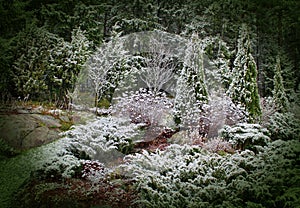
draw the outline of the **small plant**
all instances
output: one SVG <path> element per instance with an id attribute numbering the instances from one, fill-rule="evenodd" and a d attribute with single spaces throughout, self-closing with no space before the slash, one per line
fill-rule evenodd
<path id="1" fill-rule="evenodd" d="M 61 121 L 60 123 L 61 125 L 60 130 L 62 131 L 66 131 L 71 130 L 69 129 L 73 126 L 73 122 L 69 122 Z"/>
<path id="2" fill-rule="evenodd" d="M 269 131 L 258 124 L 257 124 L 240 123 L 236 125 L 231 127 L 226 125 L 220 131 L 221 136 L 227 141 L 231 144 L 237 149 L 244 150 L 249 148 L 255 150 L 255 145 L 261 146 L 265 146 L 270 140 L 269 135 Z"/>
<path id="3" fill-rule="evenodd" d="M 230 153 L 234 153 L 234 149 L 233 149 L 231 144 L 227 141 L 225 141 L 219 138 L 209 139 L 205 144 L 204 142 L 203 148 L 208 150 L 209 151 L 216 153 L 222 154 L 226 152 Z"/>
<path id="4" fill-rule="evenodd" d="M 100 100 L 99 99 L 98 106 L 99 108 L 103 108 L 108 109 L 110 106 L 110 102 L 107 100 L 109 99 L 103 98 Z"/>
<path id="5" fill-rule="evenodd" d="M 260 124 L 265 127 L 267 126 L 270 120 L 270 119 L 274 113 L 276 113 L 279 109 L 276 105 L 275 101 L 272 97 L 268 97 L 266 98 L 262 98 L 260 99 L 260 103 L 262 111 L 262 114 Z"/>

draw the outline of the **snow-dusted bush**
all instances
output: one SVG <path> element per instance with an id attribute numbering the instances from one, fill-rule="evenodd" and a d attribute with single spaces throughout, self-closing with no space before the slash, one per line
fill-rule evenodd
<path id="1" fill-rule="evenodd" d="M 131 147 L 132 138 L 136 135 L 136 131 L 137 125 L 132 124 L 127 120 L 114 117 L 102 117 L 88 122 L 84 125 L 78 125 L 63 133 L 65 137 L 53 143 L 41 147 L 32 152 L 31 160 L 35 168 L 34 169 L 38 171 L 37 173 L 44 177 L 69 177 L 73 176 L 78 168 L 83 166 L 81 165 L 86 163 L 86 159 L 90 158 L 94 159 L 98 159 L 102 162 L 112 162 L 119 157 L 123 157 L 122 152 L 127 152 Z M 88 177 L 100 176 L 98 172 L 96 171 Z"/>
<path id="2" fill-rule="evenodd" d="M 240 123 L 236 125 L 231 127 L 226 125 L 220 131 L 221 136 L 230 143 L 237 149 L 246 150 L 244 149 L 252 148 L 257 145 L 262 146 L 266 145 L 270 140 L 268 130 L 257 124 Z"/>
<path id="3" fill-rule="evenodd" d="M 62 138 L 62 139 L 46 145 L 40 147 L 36 149 L 29 153 L 30 162 L 32 163 L 33 169 L 37 173 L 38 177 L 66 177 L 64 178 L 72 177 L 75 173 L 76 169 L 81 166 L 81 160 L 76 157 L 72 152 L 67 149 L 70 147 L 72 141 L 68 138 Z"/>
<path id="4" fill-rule="evenodd" d="M 116 115 L 130 119 L 132 123 L 138 124 L 139 123 L 143 123 L 148 126 L 152 126 L 171 125 L 172 122 L 162 122 L 166 120 L 166 117 L 171 114 L 169 112 L 173 105 L 172 100 L 170 99 L 163 93 L 148 91 L 142 88 L 138 91 L 125 93 L 124 92 L 122 97 L 115 98 L 117 103 L 113 106 L 113 110 Z M 172 118 L 168 120 L 172 120 Z"/>
<path id="5" fill-rule="evenodd" d="M 95 185 L 100 182 L 100 181 L 105 179 L 106 176 L 110 173 L 110 169 L 106 168 L 103 164 L 97 161 L 93 161 L 87 160 L 82 165 L 82 169 L 81 173 L 82 173 L 81 177 L 88 180 L 94 185 Z"/>
<path id="6" fill-rule="evenodd" d="M 267 127 L 269 130 L 271 134 L 273 140 L 278 139 L 287 140 L 296 139 L 300 140 L 300 120 L 296 118 L 294 114 L 292 113 L 280 113 L 276 112 L 271 116 L 270 117 Z"/>
<path id="7" fill-rule="evenodd" d="M 149 153 L 145 151 L 143 153 L 128 157 L 129 162 L 125 167 L 130 175 L 131 173 L 137 181 L 137 186 L 142 198 L 141 203 L 146 207 L 213 207 L 219 204 L 230 195 L 230 191 L 226 189 L 226 183 L 234 179 L 238 175 L 246 174 L 245 170 L 237 166 L 226 158 L 216 154 L 209 155 L 199 147 L 186 145 L 182 146 L 176 145 L 172 145 L 165 151 L 158 151 L 155 153 Z"/>
<path id="8" fill-rule="evenodd" d="M 226 97 L 224 98 L 225 102 L 226 122 L 225 122 L 226 124 L 231 126 L 236 124 L 239 123 L 247 122 L 248 120 L 249 115 L 245 108 L 243 107 L 239 104 L 235 104 L 229 97 Z"/>
<path id="9" fill-rule="evenodd" d="M 176 145 L 171 145 L 164 151 L 158 151 L 155 153 L 149 153 L 145 151 L 141 154 L 132 155 L 127 157 L 128 162 L 124 167 L 128 174 L 136 180 L 136 185 L 141 197 L 139 203 L 144 207 L 256 207 L 296 207 L 299 203 L 299 199 L 300 189 L 298 185 L 299 181 L 299 163 L 300 144 L 296 141 L 285 142 L 281 141 L 271 143 L 256 154 L 250 150 L 246 150 L 232 155 L 228 154 L 221 156 L 217 154 L 207 152 L 199 147 L 186 145 L 182 146 Z"/>
<path id="10" fill-rule="evenodd" d="M 125 119 L 109 116 L 111 117 L 101 117 L 91 121 L 83 125 L 79 125 L 75 126 L 64 134 L 71 139 L 71 147 L 77 150 L 84 152 L 89 156 L 94 159 L 98 159 L 102 162 L 107 162 L 122 156 L 121 152 L 126 153 L 131 144 L 133 137 L 136 136 L 136 130 L 138 126 Z"/>
<path id="11" fill-rule="evenodd" d="M 234 151 L 231 145 L 228 141 L 225 141 L 219 138 L 214 138 L 207 141 L 207 142 L 203 144 L 203 148 L 208 150 L 212 152 L 218 153 L 229 152 L 234 152 Z"/>
<path id="12" fill-rule="evenodd" d="M 225 97 L 211 96 L 208 104 L 202 104 L 202 111 L 198 119 L 200 124 L 199 129 L 200 134 L 206 137 L 210 138 L 214 138 L 218 136 L 218 132 L 225 124 L 230 126 L 234 125 L 238 123 L 247 122 L 248 118 L 248 115 L 245 109 L 240 105 L 236 104 L 228 97 L 224 95 Z"/>

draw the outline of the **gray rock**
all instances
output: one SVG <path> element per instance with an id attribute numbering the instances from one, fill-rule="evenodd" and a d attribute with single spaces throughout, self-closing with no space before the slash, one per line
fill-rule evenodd
<path id="1" fill-rule="evenodd" d="M 44 125 L 48 127 L 49 128 L 59 128 L 61 127 L 60 120 L 55 118 L 52 116 L 48 115 L 36 114 L 32 114 L 31 116 L 36 119 L 36 120 L 40 122 L 40 125 Z"/>
<path id="2" fill-rule="evenodd" d="M 16 149 L 22 150 L 43 145 L 59 138 L 60 128 L 61 127 L 60 120 L 48 115 L 34 114 L 11 114 L 9 115 L 0 115 L 0 138 L 7 142 L 10 146 Z"/>
<path id="3" fill-rule="evenodd" d="M 46 143 L 48 133 L 49 129 L 47 127 L 43 126 L 36 128 L 27 135 L 25 137 L 22 141 L 22 148 L 24 149 L 28 149 L 34 147 L 39 146 L 45 143 Z"/>

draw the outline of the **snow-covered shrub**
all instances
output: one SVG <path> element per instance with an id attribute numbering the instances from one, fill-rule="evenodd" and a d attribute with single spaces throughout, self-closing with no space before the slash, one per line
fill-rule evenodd
<path id="1" fill-rule="evenodd" d="M 168 138 L 168 143 L 175 144 L 181 144 L 179 145 L 187 144 L 191 145 L 193 144 L 202 146 L 204 142 L 207 139 L 200 135 L 198 130 L 188 129 L 185 130 L 182 130 L 176 133 L 169 139 Z"/>
<path id="2" fill-rule="evenodd" d="M 88 122 L 84 125 L 79 125 L 73 126 L 73 128 L 63 133 L 65 137 L 53 143 L 38 148 L 32 152 L 31 160 L 36 171 L 36 173 L 42 177 L 70 177 L 74 175 L 83 164 L 87 164 L 85 159 L 93 158 L 94 159 L 98 159 L 102 162 L 112 162 L 119 157 L 123 157 L 123 152 L 128 152 L 132 146 L 131 139 L 136 135 L 135 130 L 138 126 L 130 123 L 130 122 L 124 119 L 112 117 L 102 117 Z M 91 178 L 93 174 L 100 175 L 97 171 L 91 175 Z"/>
<path id="3" fill-rule="evenodd" d="M 226 125 L 227 125 L 231 126 L 236 124 L 239 123 L 247 122 L 248 120 L 248 116 L 249 116 L 245 108 L 238 104 L 235 104 L 230 98 L 226 97 L 224 98 L 225 102 L 225 106 L 226 122 L 225 120 Z"/>
<path id="4" fill-rule="evenodd" d="M 193 105 L 189 105 L 189 103 L 181 103 L 180 106 L 182 108 L 179 114 L 181 114 L 181 122 L 180 126 L 182 130 L 188 131 L 188 134 L 192 134 L 193 140 L 197 137 L 197 139 L 201 138 L 205 140 L 207 138 L 213 138 L 218 137 L 218 131 L 225 125 L 231 126 L 243 122 L 247 122 L 248 118 L 247 112 L 239 105 L 233 103 L 231 99 L 225 96 L 225 98 L 221 98 L 215 97 L 210 99 L 208 103 L 194 103 Z M 175 118 L 178 113 L 176 109 L 174 110 Z M 179 106 L 177 103 L 177 107 Z"/>
<path id="5" fill-rule="evenodd" d="M 64 178 L 72 177 L 75 173 L 76 169 L 81 166 L 81 160 L 74 156 L 72 152 L 67 149 L 70 147 L 72 141 L 68 138 L 63 138 L 57 141 L 40 147 L 31 152 L 29 157 L 33 167 L 34 173 L 39 177 L 66 177 Z"/>
<path id="6" fill-rule="evenodd" d="M 203 144 L 203 148 L 215 153 L 216 153 L 233 152 L 235 152 L 234 151 L 230 143 L 219 138 L 214 138 L 207 141 L 207 142 Z"/>
<path id="7" fill-rule="evenodd" d="M 141 88 L 139 91 L 124 93 L 122 97 L 115 98 L 117 103 L 113 107 L 113 111 L 118 115 L 126 118 L 130 118 L 131 122 L 136 124 L 140 123 L 144 123 L 148 126 L 157 126 L 164 125 L 165 117 L 171 114 L 169 112 L 173 105 L 171 100 L 163 93 L 155 93 L 149 90 L 148 92 L 146 89 Z M 170 122 L 165 122 L 165 125 L 172 125 L 172 117 Z"/>
<path id="8" fill-rule="evenodd" d="M 215 154 L 209 155 L 199 147 L 186 145 L 182 146 L 176 145 L 171 145 L 167 150 L 154 153 L 149 153 L 145 151 L 141 154 L 137 154 L 133 156 L 128 156 L 129 163 L 125 167 L 130 174 L 135 178 L 138 190 L 141 194 L 141 203 L 146 207 L 207 207 L 222 204 L 221 200 L 226 200 L 226 195 L 230 195 L 230 191 L 226 189 L 226 182 L 235 178 L 234 174 L 239 175 L 247 172 L 244 170 L 227 161 L 226 157 Z"/>
<path id="9" fill-rule="evenodd" d="M 237 149 L 239 149 L 243 150 L 255 147 L 256 145 L 260 146 L 264 146 L 265 145 L 270 141 L 269 134 L 268 130 L 257 124 L 240 123 L 236 125 L 231 127 L 226 125 L 220 131 L 221 136 L 230 143 Z"/>
<path id="10" fill-rule="evenodd" d="M 248 118 L 248 115 L 246 111 L 243 107 L 239 105 L 234 103 L 230 98 L 224 95 L 222 98 L 217 96 L 211 96 L 208 104 L 202 104 L 202 110 L 198 119 L 200 124 L 199 128 L 199 132 L 205 137 L 214 138 L 218 136 L 218 131 L 225 125 L 231 126 L 243 122 L 247 122 Z"/>
<path id="11" fill-rule="evenodd" d="M 85 152 L 89 156 L 94 159 L 98 159 L 102 162 L 107 162 L 122 156 L 122 152 L 126 154 L 132 144 L 132 140 L 135 135 L 136 137 L 136 130 L 138 127 L 138 125 L 132 124 L 128 120 L 121 118 L 113 117 L 101 117 L 91 121 L 83 125 L 79 125 L 75 126 L 64 134 L 71 139 L 71 149 L 73 148 Z"/>
<path id="12" fill-rule="evenodd" d="M 105 178 L 110 171 L 110 169 L 108 169 L 101 163 L 97 161 L 93 161 L 87 160 L 82 164 L 82 169 L 81 173 L 82 173 L 81 177 L 90 181 L 94 185 L 98 183 Z"/>
<path id="13" fill-rule="evenodd" d="M 300 142 L 295 140 L 288 141 L 276 140 L 267 146 L 258 154 L 251 161 L 250 158 L 246 162 L 252 166 L 252 170 L 246 179 L 247 182 L 250 186 L 248 191 L 245 190 L 244 194 L 248 195 L 248 199 L 258 204 L 262 207 L 298 207 L 300 204 L 300 174 L 300 168 L 299 164 L 300 160 L 299 156 L 300 152 Z"/>
<path id="14" fill-rule="evenodd" d="M 286 140 L 296 139 L 300 140 L 300 120 L 296 118 L 294 114 L 292 113 L 280 113 L 276 112 L 271 116 L 267 126 L 271 134 L 273 140 L 279 139 Z"/>
<path id="15" fill-rule="evenodd" d="M 128 162 L 124 167 L 128 174 L 135 179 L 137 188 L 141 197 L 139 203 L 144 207 L 241 207 L 296 207 L 299 203 L 299 164 L 300 143 L 297 141 L 275 141 L 264 148 L 257 154 L 249 150 L 234 154 L 227 154 L 223 156 L 205 151 L 199 147 L 186 145 L 182 146 L 176 145 L 171 145 L 164 151 L 158 151 L 155 153 L 150 153 L 145 151 L 141 154 L 131 155 L 127 157 Z"/>

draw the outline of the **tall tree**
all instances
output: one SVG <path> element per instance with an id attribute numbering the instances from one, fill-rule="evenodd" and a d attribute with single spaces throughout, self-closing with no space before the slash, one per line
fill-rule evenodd
<path id="1" fill-rule="evenodd" d="M 251 53 L 250 39 L 248 29 L 244 23 L 241 27 L 238 41 L 238 45 L 236 57 L 234 61 L 234 67 L 232 73 L 233 78 L 228 91 L 229 95 L 234 102 L 243 104 L 249 113 L 251 121 L 253 121 L 258 118 L 261 114 L 260 104 L 258 92 L 257 81 L 257 69 L 255 61 Z"/>
<path id="2" fill-rule="evenodd" d="M 274 77 L 273 81 L 274 83 L 273 95 L 277 108 L 281 111 L 285 111 L 288 109 L 288 105 L 289 105 L 285 90 L 285 88 L 283 82 L 281 67 L 280 58 L 279 54 L 276 58 L 276 63 L 274 71 Z"/>

